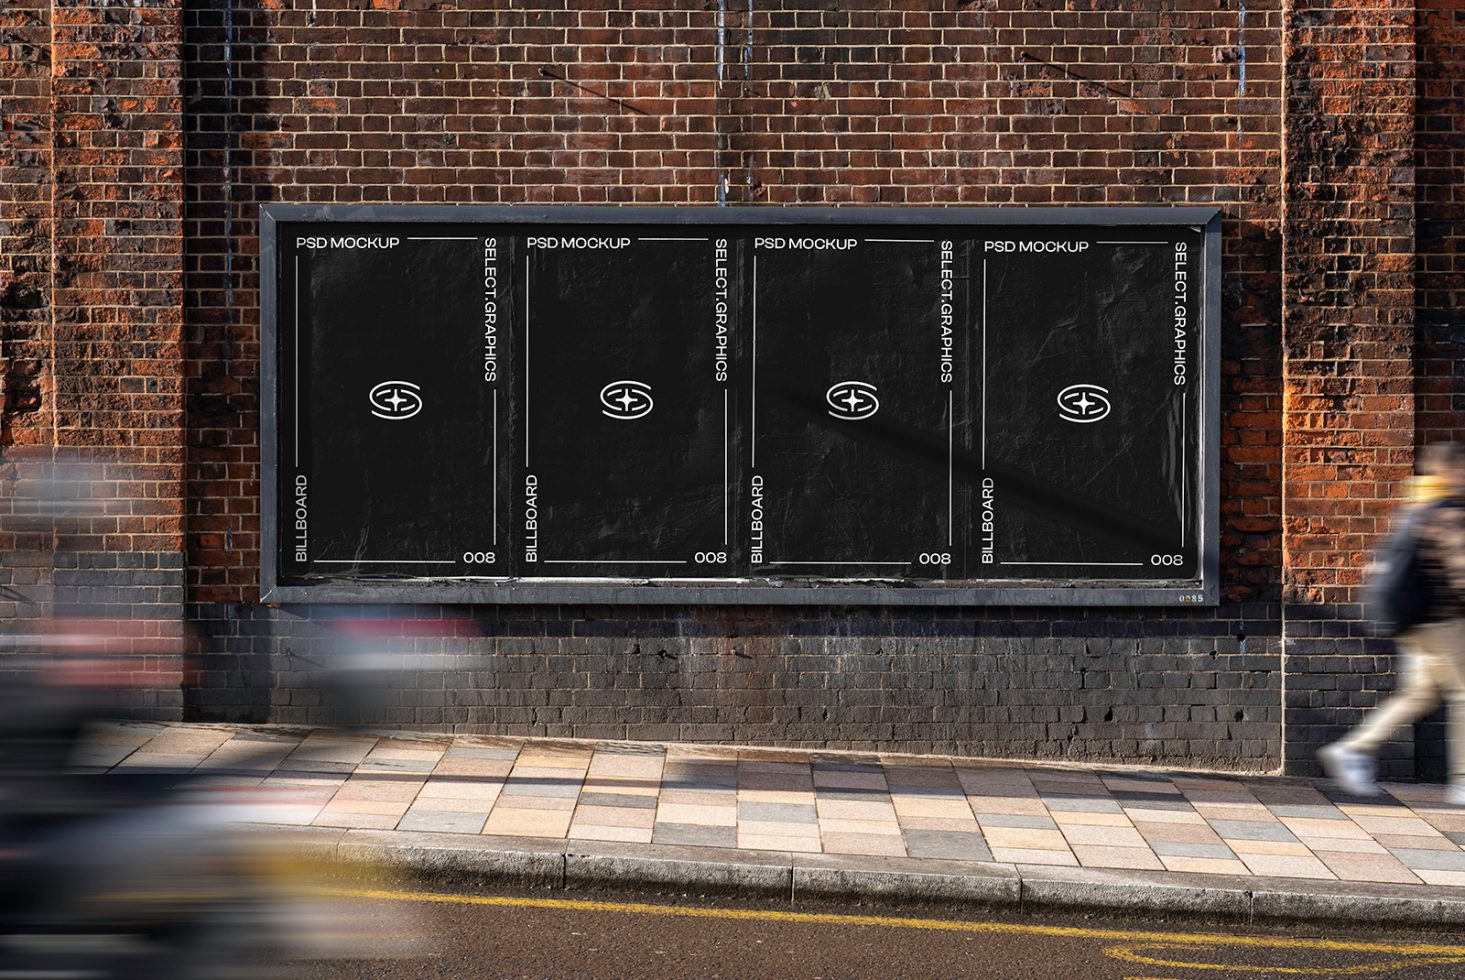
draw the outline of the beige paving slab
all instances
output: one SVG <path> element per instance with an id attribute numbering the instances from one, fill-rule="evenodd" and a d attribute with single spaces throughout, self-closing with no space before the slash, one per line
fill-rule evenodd
<path id="1" fill-rule="evenodd" d="M 1104 827 L 1132 828 L 1133 824 L 1128 816 L 1122 813 L 1110 813 L 1075 811 L 1053 811 L 1050 816 L 1062 827 L 1081 825 Z"/>
<path id="2" fill-rule="evenodd" d="M 1068 866 L 1077 867 L 1079 862 L 1075 855 L 1069 849 L 1060 850 L 1006 847 L 990 846 L 994 861 L 1002 863 L 1054 866 Z"/>
<path id="3" fill-rule="evenodd" d="M 1251 873 L 1242 861 L 1234 859 L 1159 856 L 1167 871 L 1210 874 L 1247 875 Z"/>
<path id="4" fill-rule="evenodd" d="M 1465 871 L 1414 869 L 1414 873 L 1427 884 L 1438 885 L 1465 886 Z"/>
<path id="5" fill-rule="evenodd" d="M 1407 817 L 1366 815 L 1362 813 L 1349 814 L 1355 824 L 1374 835 L 1387 834 L 1392 835 L 1440 837 L 1440 832 L 1422 819 L 1411 815 Z"/>
<path id="6" fill-rule="evenodd" d="M 445 776 L 507 777 L 513 768 L 512 760 L 502 760 L 445 757 L 437 763 L 432 774 L 434 778 Z"/>
<path id="7" fill-rule="evenodd" d="M 1070 845 L 1100 845 L 1114 847 L 1143 848 L 1148 850 L 1148 844 L 1138 831 L 1131 827 L 1125 827 L 1060 824 L 1061 832 Z"/>
<path id="8" fill-rule="evenodd" d="M 427 798 L 421 796 L 412 803 L 410 810 L 415 811 L 452 812 L 479 813 L 486 815 L 492 809 L 493 800 L 467 798 L 435 797 Z"/>
<path id="9" fill-rule="evenodd" d="M 819 838 L 821 828 L 815 823 L 802 823 L 778 821 L 740 820 L 737 825 L 739 833 L 760 837 L 808 837 Z"/>
<path id="10" fill-rule="evenodd" d="M 589 774 L 597 776 L 611 776 L 659 779 L 664 767 L 664 759 L 660 754 L 652 755 L 633 755 L 600 752 L 594 754 L 588 768 Z"/>
<path id="11" fill-rule="evenodd" d="M 400 816 L 406 812 L 410 804 L 406 802 L 400 802 L 365 800 L 344 800 L 338 797 L 326 805 L 325 812 L 359 813 Z"/>
<path id="12" fill-rule="evenodd" d="M 1335 880 L 1335 876 L 1325 863 L 1312 855 L 1271 855 L 1249 854 L 1240 856 L 1242 861 L 1253 874 L 1263 876 Z"/>
<path id="13" fill-rule="evenodd" d="M 435 777 L 426 782 L 418 792 L 418 799 L 444 798 L 485 800 L 490 802 L 499 798 L 504 784 L 496 779 L 445 778 Z"/>
<path id="14" fill-rule="evenodd" d="M 577 804 L 577 799 L 572 797 L 540 797 L 519 795 L 509 796 L 500 795 L 496 806 L 506 806 L 516 809 L 570 813 L 574 810 Z"/>
<path id="15" fill-rule="evenodd" d="M 662 788 L 659 778 L 616 777 L 591 774 L 587 777 L 582 787 L 582 793 L 607 793 L 637 796 L 658 796 Z"/>
<path id="16" fill-rule="evenodd" d="M 826 832 L 821 837 L 822 848 L 825 853 L 904 857 L 907 853 L 903 840 L 899 835 L 867 834 L 858 833 Z"/>
<path id="17" fill-rule="evenodd" d="M 1387 848 L 1371 838 L 1363 839 L 1341 838 L 1312 838 L 1301 836 L 1300 841 L 1319 856 L 1325 853 L 1368 854 L 1388 854 Z"/>
<path id="18" fill-rule="evenodd" d="M 1064 851 L 1068 851 L 1068 843 L 1062 832 L 1053 830 L 983 826 L 982 831 L 995 854 L 996 848 L 1013 849 L 1038 849 Z"/>
<path id="19" fill-rule="evenodd" d="M 1224 843 L 1235 853 L 1239 855 L 1290 856 L 1309 856 L 1313 853 L 1306 845 L 1299 842 L 1242 840 L 1224 839 Z"/>
<path id="20" fill-rule="evenodd" d="M 1371 835 L 1350 820 L 1336 820 L 1305 818 L 1281 817 L 1281 822 L 1298 837 L 1369 840 Z"/>
<path id="21" fill-rule="evenodd" d="M 1048 809 L 1037 796 L 1025 798 L 994 796 L 976 796 L 969 793 L 967 797 L 968 803 L 973 812 L 1025 816 L 1048 816 Z"/>
<path id="22" fill-rule="evenodd" d="M 733 806 L 688 805 L 668 803 L 663 799 L 656 811 L 656 819 L 661 822 L 710 826 L 726 826 L 731 827 L 737 825 L 737 808 Z"/>
<path id="23" fill-rule="evenodd" d="M 397 801 L 409 801 L 415 798 L 426 782 L 425 778 L 419 779 L 371 778 L 357 775 L 347 780 L 336 795 L 338 799 Z"/>
<path id="24" fill-rule="evenodd" d="M 1164 870 L 1164 866 L 1156 855 L 1147 847 L 1113 846 L 1089 844 L 1074 844 L 1072 849 L 1081 866 L 1089 867 L 1156 870 Z"/>
<path id="25" fill-rule="evenodd" d="M 815 805 L 816 797 L 812 791 L 749 790 L 739 788 L 737 796 L 738 801 L 745 803 L 780 803 L 800 805 Z"/>
<path id="26" fill-rule="evenodd" d="M 659 795 L 660 804 L 718 806 L 735 806 L 737 801 L 736 790 L 720 791 L 699 791 L 672 789 L 664 789 Z"/>
<path id="27" fill-rule="evenodd" d="M 581 805 L 575 809 L 574 822 L 601 827 L 621 827 L 651 829 L 656 821 L 656 810 L 648 808 L 593 806 Z"/>
<path id="28" fill-rule="evenodd" d="M 1318 852 L 1318 857 L 1340 880 L 1412 884 L 1419 884 L 1421 880 L 1401 862 L 1391 854 L 1353 854 L 1338 852 Z"/>
<path id="29" fill-rule="evenodd" d="M 901 816 L 898 822 L 898 827 L 914 830 L 933 830 L 963 832 L 979 832 L 979 825 L 977 819 L 972 816 L 953 818 L 910 816 Z M 821 824 L 826 822 L 821 815 Z"/>
<path id="30" fill-rule="evenodd" d="M 820 798 L 817 803 L 817 813 L 820 818 L 838 818 L 849 819 L 898 821 L 898 815 L 893 805 L 888 803 L 865 801 L 828 800 Z"/>
<path id="31" fill-rule="evenodd" d="M 612 841 L 652 844 L 653 833 L 651 829 L 619 826 L 604 826 L 576 823 L 569 828 L 568 835 L 569 839 Z"/>
<path id="32" fill-rule="evenodd" d="M 1217 844 L 1222 843 L 1221 839 L 1208 824 L 1179 824 L 1142 821 L 1135 819 L 1134 825 L 1148 843 Z"/>
<path id="33" fill-rule="evenodd" d="M 972 810 L 964 796 L 954 799 L 933 799 L 892 794 L 892 803 L 898 815 L 902 817 L 930 817 L 959 818 L 972 815 Z"/>
<path id="34" fill-rule="evenodd" d="M 390 830 L 395 828 L 400 819 L 400 815 L 387 815 L 327 809 L 320 812 L 312 822 L 314 826 L 360 829 Z"/>
<path id="35" fill-rule="evenodd" d="M 556 838 L 564 838 L 568 832 L 572 815 L 570 811 L 549 811 L 508 808 L 501 805 L 495 807 L 484 826 L 483 833 L 489 835 L 524 836 Z"/>
<path id="36" fill-rule="evenodd" d="M 1447 851 L 1459 851 L 1460 847 L 1444 835 L 1424 836 L 1385 834 L 1373 834 L 1373 840 L 1384 847 Z"/>
<path id="37" fill-rule="evenodd" d="M 1138 792 L 1156 794 L 1172 795 L 1178 798 L 1182 795 L 1181 790 L 1168 781 L 1160 781 L 1140 779 L 1118 776 L 1102 776 L 1102 781 L 1107 788 L 1115 792 Z"/>
<path id="38" fill-rule="evenodd" d="M 1168 823 L 1175 824 L 1208 825 L 1204 817 L 1195 812 L 1170 810 L 1150 809 L 1139 806 L 1124 806 L 1124 814 L 1134 823 Z"/>
<path id="39" fill-rule="evenodd" d="M 821 818 L 817 824 L 822 834 L 869 835 L 892 836 L 899 837 L 903 834 L 901 825 L 882 821 L 855 820 L 843 819 L 825 819 Z M 969 829 L 976 830 L 974 821 Z M 949 829 L 947 828 L 925 828 L 929 829 Z"/>
<path id="40" fill-rule="evenodd" d="M 1191 801 L 1196 813 L 1209 820 L 1242 820 L 1260 822 L 1277 822 L 1277 816 L 1265 806 L 1258 803 L 1242 804 L 1221 804 Z"/>
<path id="41" fill-rule="evenodd" d="M 819 853 L 823 850 L 819 838 L 789 837 L 767 837 L 738 833 L 737 846 L 744 849 L 761 850 L 786 851 L 800 853 Z"/>

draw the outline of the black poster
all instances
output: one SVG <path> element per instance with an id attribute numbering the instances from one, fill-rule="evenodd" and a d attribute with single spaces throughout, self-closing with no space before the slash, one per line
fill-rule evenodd
<path id="1" fill-rule="evenodd" d="M 270 206 L 265 221 L 266 300 L 266 594 L 318 600 L 1195 603 L 1215 600 L 1217 216 L 1194 209 L 993 211 L 417 208 L 355 209 L 346 221 L 322 209 Z"/>

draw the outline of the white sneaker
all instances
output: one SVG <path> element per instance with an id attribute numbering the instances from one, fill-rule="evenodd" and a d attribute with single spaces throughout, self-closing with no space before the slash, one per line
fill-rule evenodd
<path id="1" fill-rule="evenodd" d="M 1381 792 L 1375 781 L 1376 763 L 1371 756 L 1340 743 L 1332 743 L 1319 751 L 1318 756 L 1328 776 L 1337 783 L 1342 790 L 1354 796 L 1376 796 Z"/>
<path id="2" fill-rule="evenodd" d="M 1465 783 L 1452 783 L 1446 787 L 1445 801 L 1447 805 L 1465 807 Z"/>

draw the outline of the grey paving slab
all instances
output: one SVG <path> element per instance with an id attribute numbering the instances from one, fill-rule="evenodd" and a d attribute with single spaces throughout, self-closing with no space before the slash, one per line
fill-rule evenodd
<path id="1" fill-rule="evenodd" d="M 1157 855 L 1172 857 L 1187 857 L 1229 859 L 1235 859 L 1236 855 L 1230 848 L 1223 844 L 1205 844 L 1158 842 L 1150 845 L 1152 849 Z"/>
<path id="2" fill-rule="evenodd" d="M 454 759 L 466 759 L 505 760 L 511 761 L 516 759 L 520 752 L 516 749 L 490 747 L 453 746 L 447 749 L 443 758 Z"/>
<path id="3" fill-rule="evenodd" d="M 450 811 L 410 811 L 398 822 L 397 829 L 403 831 L 420 831 L 450 833 L 477 834 L 481 832 L 487 820 L 487 814 Z"/>
<path id="4" fill-rule="evenodd" d="M 1267 807 L 1274 814 L 1280 817 L 1288 817 L 1314 819 L 1343 820 L 1347 822 L 1350 818 L 1332 805 L 1312 805 L 1274 804 Z"/>
<path id="5" fill-rule="evenodd" d="M 719 827 L 689 824 L 658 822 L 653 829 L 653 844 L 688 845 L 733 848 L 737 847 L 737 831 L 735 827 Z"/>
<path id="6" fill-rule="evenodd" d="M 586 792 L 579 795 L 579 805 L 592 806 L 623 807 L 641 809 L 656 809 L 658 805 L 658 797 L 650 795 L 621 794 L 597 792 Z"/>
<path id="7" fill-rule="evenodd" d="M 890 802 L 890 792 L 883 788 L 840 788 L 816 787 L 815 791 L 819 800 L 865 801 Z"/>
<path id="8" fill-rule="evenodd" d="M 1277 822 L 1210 819 L 1209 824 L 1220 837 L 1236 840 L 1294 842 L 1298 840 L 1285 825 Z"/>
<path id="9" fill-rule="evenodd" d="M 992 861 L 992 856 L 984 837 L 978 833 L 916 829 L 905 829 L 904 836 L 909 857 L 974 861 Z"/>
<path id="10" fill-rule="evenodd" d="M 744 802 L 739 804 L 739 820 L 809 823 L 818 823 L 818 816 L 816 807 L 812 805 L 777 803 Z"/>
<path id="11" fill-rule="evenodd" d="M 1044 792 L 1039 795 L 1050 811 L 1088 812 L 1099 813 L 1121 813 L 1122 809 L 1119 803 L 1112 799 L 1093 796 L 1068 796 Z"/>
<path id="12" fill-rule="evenodd" d="M 1051 817 L 1035 815 L 1013 814 L 993 814 L 978 812 L 975 817 L 983 826 L 1014 828 L 1045 829 L 1058 829 L 1056 822 Z"/>
<path id="13" fill-rule="evenodd" d="M 1406 866 L 1423 870 L 1465 871 L 1465 851 L 1444 851 L 1428 849 L 1396 848 L 1388 848 Z"/>
<path id="14" fill-rule="evenodd" d="M 579 797 L 583 783 L 579 776 L 574 776 L 558 779 L 551 777 L 540 777 L 522 778 L 511 775 L 504 783 L 502 793 L 507 796 L 526 796 L 568 798 Z"/>

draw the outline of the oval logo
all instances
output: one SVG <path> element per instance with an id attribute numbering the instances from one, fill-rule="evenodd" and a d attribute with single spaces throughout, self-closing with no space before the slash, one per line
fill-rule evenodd
<path id="1" fill-rule="evenodd" d="M 871 417 L 879 410 L 880 403 L 876 394 L 876 386 L 861 381 L 844 381 L 831 386 L 826 393 L 826 400 L 830 407 L 829 414 L 836 418 L 844 420 L 859 420 Z"/>
<path id="2" fill-rule="evenodd" d="M 599 397 L 603 407 L 602 414 L 617 420 L 632 420 L 641 418 L 648 414 L 655 405 L 650 392 L 650 386 L 642 382 L 630 380 L 619 380 L 606 385 L 601 389 Z"/>
<path id="3" fill-rule="evenodd" d="M 401 420 L 413 417 L 421 411 L 423 404 L 419 387 L 414 383 L 403 381 L 384 381 L 373 387 L 369 394 L 369 401 L 372 407 L 372 414 L 380 418 L 391 420 Z"/>
<path id="4" fill-rule="evenodd" d="M 1107 389 L 1093 384 L 1075 384 L 1065 388 L 1056 396 L 1061 418 L 1067 421 L 1078 423 L 1089 423 L 1096 422 L 1106 417 L 1112 411 Z"/>

